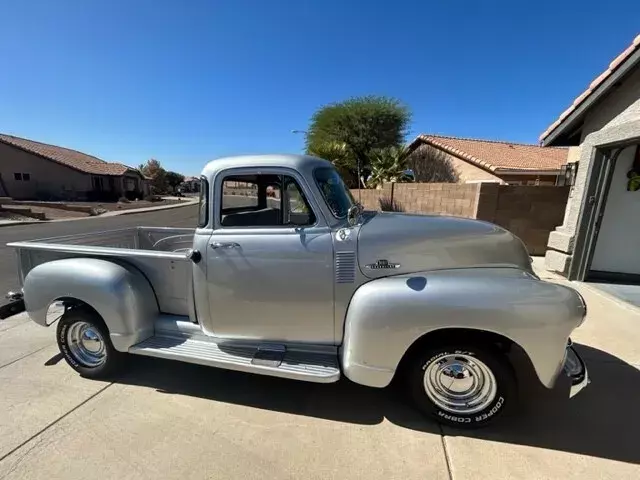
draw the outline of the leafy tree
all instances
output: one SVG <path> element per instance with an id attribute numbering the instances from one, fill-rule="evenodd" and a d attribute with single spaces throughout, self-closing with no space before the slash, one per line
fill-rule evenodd
<path id="1" fill-rule="evenodd" d="M 446 153 L 429 145 L 423 144 L 408 154 L 406 166 L 413 171 L 416 182 L 433 183 L 457 183 L 459 180 L 459 176 Z"/>
<path id="2" fill-rule="evenodd" d="M 369 169 L 369 159 L 374 151 L 388 147 L 402 145 L 411 117 L 410 110 L 397 99 L 381 96 L 366 96 L 352 98 L 345 101 L 324 106 L 313 114 L 306 138 L 306 148 L 309 153 L 322 151 L 329 144 L 344 145 L 347 155 L 344 161 L 347 170 L 352 173 L 346 179 L 357 177 L 358 166 L 363 173 Z"/>
<path id="3" fill-rule="evenodd" d="M 167 189 L 167 173 L 158 160 L 150 159 L 144 164 L 140 165 L 139 170 L 146 176 L 151 178 L 151 186 L 154 193 L 164 193 Z"/>
<path id="4" fill-rule="evenodd" d="M 176 190 L 177 186 L 184 182 L 185 177 L 181 174 L 171 171 L 167 171 L 165 175 L 166 182 L 173 192 Z"/>

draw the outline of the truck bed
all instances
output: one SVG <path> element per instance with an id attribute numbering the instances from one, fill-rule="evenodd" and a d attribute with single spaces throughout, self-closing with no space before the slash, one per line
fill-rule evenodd
<path id="1" fill-rule="evenodd" d="M 136 227 L 132 228 L 63 236 L 11 243 L 7 245 L 17 250 L 19 276 L 21 284 L 30 270 L 39 264 L 58 259 L 78 257 L 99 258 L 111 258 L 119 263 L 130 264 L 140 270 L 150 282 L 155 292 L 161 313 L 188 316 L 194 321 L 195 317 L 193 305 L 192 280 L 192 264 L 190 257 L 195 229 L 179 228 Z"/>

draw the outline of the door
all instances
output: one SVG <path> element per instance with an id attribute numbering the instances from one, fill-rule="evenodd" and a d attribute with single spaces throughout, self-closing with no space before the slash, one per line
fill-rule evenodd
<path id="1" fill-rule="evenodd" d="M 333 285 L 333 249 L 331 233 L 319 214 L 315 214 L 301 179 L 293 172 L 284 173 L 277 170 L 248 173 L 244 168 L 240 174 L 227 173 L 216 185 L 221 193 L 215 209 L 215 228 L 207 247 L 207 284 L 212 333 L 219 337 L 284 342 L 299 342 L 319 344 L 334 344 Z"/>
<path id="2" fill-rule="evenodd" d="M 637 252 L 640 244 L 640 221 L 638 221 L 638 212 L 640 212 L 640 191 L 633 191 L 627 188 L 629 181 L 627 174 L 634 169 L 634 165 L 640 162 L 635 160 L 637 154 L 640 160 L 640 153 L 637 146 L 629 146 L 620 152 L 615 164 L 611 181 L 607 193 L 606 203 L 601 221 L 598 227 L 597 238 L 592 260 L 590 267 L 593 272 L 590 277 L 597 273 L 620 273 L 630 275 L 640 275 L 640 257 Z"/>

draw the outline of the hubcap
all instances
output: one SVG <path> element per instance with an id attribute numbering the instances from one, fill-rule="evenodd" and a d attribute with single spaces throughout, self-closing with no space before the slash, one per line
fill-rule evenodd
<path id="1" fill-rule="evenodd" d="M 497 384 L 494 375 L 485 363 L 472 356 L 464 354 L 450 354 L 436 358 L 425 367 L 423 380 L 425 391 L 430 400 L 439 407 L 448 412 L 466 415 L 473 414 L 483 410 L 493 402 L 497 394 Z"/>
<path id="2" fill-rule="evenodd" d="M 77 362 L 87 367 L 96 367 L 102 365 L 106 360 L 106 352 L 104 340 L 100 332 L 92 324 L 85 322 L 77 322 L 70 327 L 67 333 L 67 342 L 71 353 Z"/>

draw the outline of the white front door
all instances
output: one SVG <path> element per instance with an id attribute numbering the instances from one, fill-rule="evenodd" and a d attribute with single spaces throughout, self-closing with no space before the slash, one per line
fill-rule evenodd
<path id="1" fill-rule="evenodd" d="M 622 151 L 616 161 L 606 202 L 604 214 L 598 235 L 595 249 L 590 268 L 593 271 L 632 274 L 640 274 L 640 191 L 627 191 L 627 185 L 628 181 L 627 174 L 632 168 L 638 146 L 629 146 Z"/>

